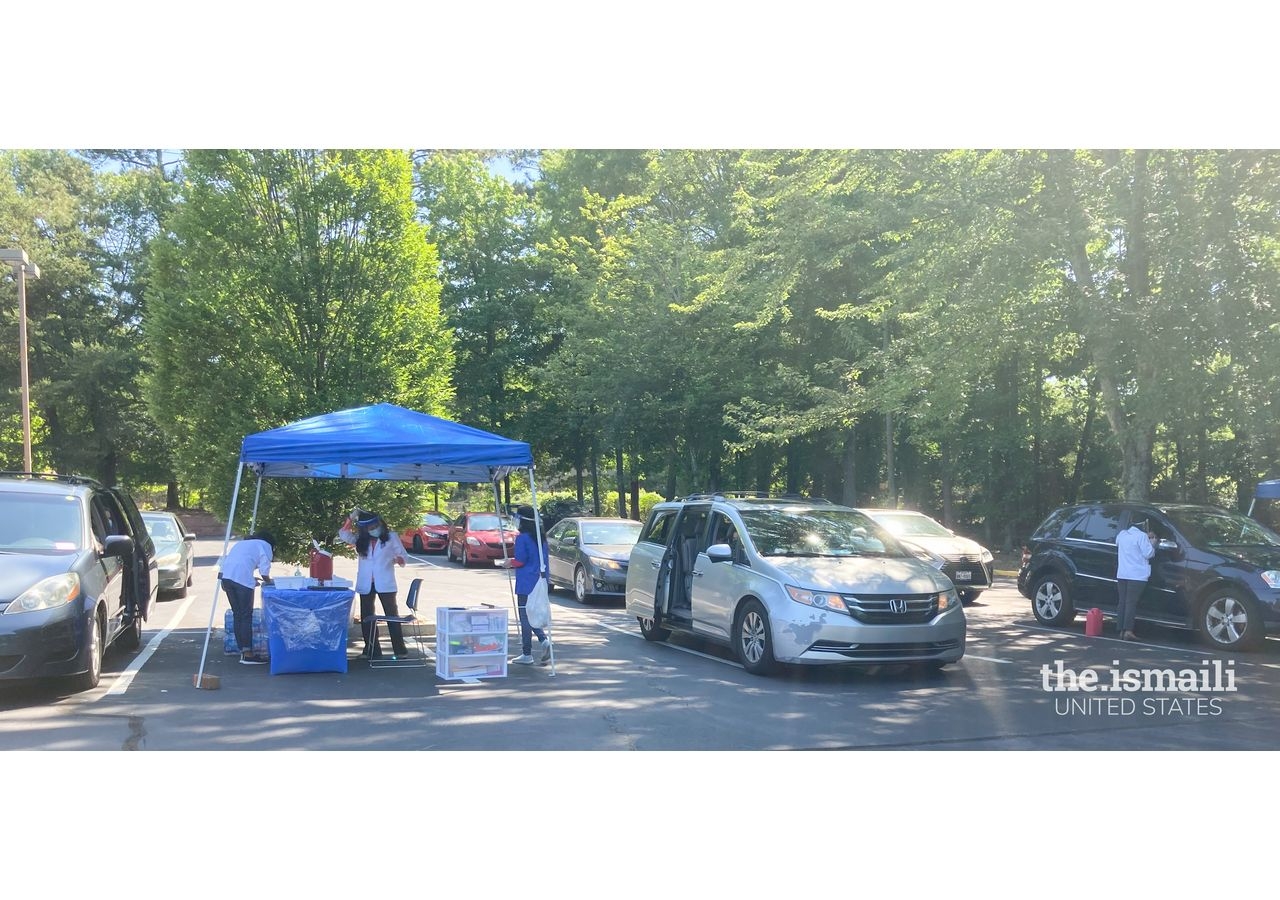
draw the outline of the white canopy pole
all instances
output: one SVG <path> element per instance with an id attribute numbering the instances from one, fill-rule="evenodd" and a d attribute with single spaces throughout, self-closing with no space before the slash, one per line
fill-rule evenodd
<path id="1" fill-rule="evenodd" d="M 501 503 L 497 477 L 495 472 L 492 481 L 495 499 L 495 511 L 499 518 L 499 526 L 500 542 L 502 546 L 503 560 L 503 565 L 507 572 L 508 578 L 509 593 L 511 601 L 513 614 L 517 615 L 518 624 L 518 606 L 514 589 L 514 570 L 508 567 L 508 558 L 505 543 L 505 532 L 503 526 L 504 521 L 501 509 Z"/>
<path id="2" fill-rule="evenodd" d="M 540 515 L 536 497 L 536 492 L 534 466 L 531 464 L 528 469 L 531 494 L 531 502 L 534 510 L 535 532 L 535 537 L 539 560 L 539 578 L 543 577 L 542 573 L 546 570 L 547 561 L 543 552 L 543 541 L 542 537 Z M 554 643 L 551 639 L 551 626 L 549 621 L 545 630 L 550 647 L 551 677 L 555 677 L 555 656 Z"/>
<path id="3" fill-rule="evenodd" d="M 202 683 L 206 659 L 216 611 L 218 603 L 218 593 L 220 589 L 220 579 L 215 579 L 209 622 L 203 647 L 199 671 L 195 680 L 195 685 L 198 689 Z M 233 496 L 228 516 L 223 548 L 219 557 L 219 567 L 226 555 L 233 524 L 243 468 L 243 464 L 238 463 L 236 479 L 233 491 Z"/>
<path id="4" fill-rule="evenodd" d="M 256 529 L 256 519 L 258 511 L 261 489 L 263 481 L 263 469 L 260 469 L 258 475 L 257 486 L 253 505 L 251 513 L 251 518 L 249 528 L 249 533 L 253 533 Z"/>

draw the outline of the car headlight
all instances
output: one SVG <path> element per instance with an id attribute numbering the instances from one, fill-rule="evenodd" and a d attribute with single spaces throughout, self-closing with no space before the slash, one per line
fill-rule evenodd
<path id="1" fill-rule="evenodd" d="M 981 559 L 984 564 L 993 562 L 994 558 L 993 554 L 988 549 L 984 548 L 982 550 Z"/>
<path id="2" fill-rule="evenodd" d="M 606 570 L 620 571 L 624 568 L 619 562 L 611 559 L 598 558 L 594 557 L 589 557 L 590 562 L 598 568 Z"/>
<path id="3" fill-rule="evenodd" d="M 937 595 L 938 610 L 939 614 L 961 605 L 957 589 L 952 589 L 947 591 L 941 592 Z"/>
<path id="4" fill-rule="evenodd" d="M 1267 586 L 1273 589 L 1280 589 L 1280 571 L 1274 570 L 1269 570 L 1261 573 L 1261 578 Z"/>
<path id="5" fill-rule="evenodd" d="M 793 586 L 787 586 L 786 589 L 790 597 L 795 601 L 812 607 L 847 613 L 848 609 L 842 597 L 836 593 L 815 591 Z"/>
<path id="6" fill-rule="evenodd" d="M 24 592 L 5 608 L 4 614 L 18 613 L 57 608 L 70 602 L 80 595 L 80 580 L 76 573 L 66 573 L 42 580 Z"/>
<path id="7" fill-rule="evenodd" d="M 468 536 L 466 539 L 466 543 L 470 545 L 476 546 L 480 546 L 482 543 L 480 539 L 474 536 Z"/>
<path id="8" fill-rule="evenodd" d="M 907 542 L 903 542 L 904 548 L 918 559 L 936 569 L 941 570 L 947 561 L 939 555 L 934 553 L 923 547 Z"/>

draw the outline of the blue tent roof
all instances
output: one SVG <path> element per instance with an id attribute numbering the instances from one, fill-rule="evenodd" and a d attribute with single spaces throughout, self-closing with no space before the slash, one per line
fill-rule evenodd
<path id="1" fill-rule="evenodd" d="M 1280 499 L 1280 480 L 1270 480 L 1258 483 L 1255 493 L 1255 498 L 1262 499 Z"/>
<path id="2" fill-rule="evenodd" d="M 278 428 L 244 437 L 240 461 L 262 476 L 417 481 L 483 482 L 504 476 L 509 470 L 533 465 L 529 444 L 391 404 L 377 404 L 303 419 Z"/>

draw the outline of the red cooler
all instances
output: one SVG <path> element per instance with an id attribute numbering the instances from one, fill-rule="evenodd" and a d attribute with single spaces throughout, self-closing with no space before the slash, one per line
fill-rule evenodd
<path id="1" fill-rule="evenodd" d="M 322 582 L 333 580 L 333 559 L 330 553 L 313 549 L 310 558 L 310 577 Z"/>

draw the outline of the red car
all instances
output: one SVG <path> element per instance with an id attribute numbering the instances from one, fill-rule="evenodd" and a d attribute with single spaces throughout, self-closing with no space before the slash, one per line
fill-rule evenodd
<path id="1" fill-rule="evenodd" d="M 405 549 L 417 553 L 446 551 L 448 545 L 450 520 L 444 514 L 437 512 L 428 512 L 421 515 L 420 523 L 415 527 L 408 528 L 400 534 L 400 540 Z"/>
<path id="2" fill-rule="evenodd" d="M 461 515 L 449 528 L 447 555 L 450 560 L 460 559 L 464 567 L 475 562 L 490 563 L 494 560 L 512 556 L 517 529 L 515 521 L 504 517 L 501 522 L 502 534 L 499 530 L 499 516 L 495 513 L 468 512 Z M 503 546 L 504 537 L 506 546 L 504 555 Z"/>

